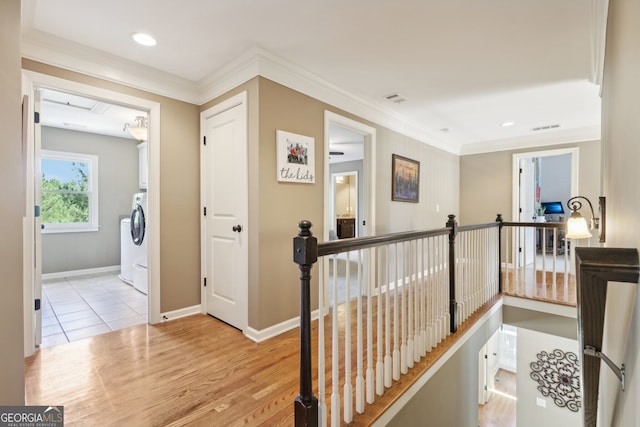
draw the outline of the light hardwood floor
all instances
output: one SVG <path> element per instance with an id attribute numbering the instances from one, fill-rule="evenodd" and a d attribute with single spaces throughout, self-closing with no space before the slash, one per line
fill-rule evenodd
<path id="1" fill-rule="evenodd" d="M 516 421 L 517 403 L 515 399 L 517 395 L 516 390 L 516 374 L 502 369 L 499 369 L 495 377 L 498 381 L 495 382 L 494 387 L 499 393 L 493 393 L 485 405 L 479 405 L 479 427 L 516 427 Z"/>
<path id="2" fill-rule="evenodd" d="M 28 405 L 64 405 L 66 425 L 167 426 L 238 426 L 242 425 L 293 426 L 293 401 L 299 390 L 299 330 L 293 330 L 260 344 L 253 343 L 236 330 L 210 316 L 195 315 L 158 325 L 140 325 L 64 345 L 43 349 L 25 360 L 26 400 Z M 446 339 L 389 389 L 363 414 L 358 414 L 351 425 L 362 426 L 370 425 L 446 351 L 487 310 L 498 301 L 499 297 L 478 311 L 453 334 Z M 314 343 L 317 338 L 317 326 L 313 323 Z"/>

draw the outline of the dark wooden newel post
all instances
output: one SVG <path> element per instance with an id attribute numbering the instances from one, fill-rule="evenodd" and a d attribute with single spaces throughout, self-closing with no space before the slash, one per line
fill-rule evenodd
<path id="1" fill-rule="evenodd" d="M 312 376 L 311 314 L 310 288 L 311 268 L 318 258 L 317 240 L 311 233 L 311 222 L 302 220 L 299 224 L 299 235 L 293 239 L 293 260 L 299 266 L 300 274 L 300 292 L 301 296 L 300 315 L 300 392 L 294 402 L 295 418 L 295 427 L 303 426 L 318 427 L 318 399 L 313 395 Z"/>
<path id="2" fill-rule="evenodd" d="M 450 304 L 450 332 L 454 334 L 457 330 L 457 306 L 456 297 L 455 274 L 456 263 L 455 250 L 455 240 L 457 232 L 457 223 L 455 220 L 455 215 L 450 214 L 448 217 L 449 218 L 446 224 L 446 228 L 450 228 L 449 237 L 449 259 L 448 263 L 449 269 Z"/>
<path id="3" fill-rule="evenodd" d="M 502 237 L 503 219 L 502 214 L 498 213 L 495 222 L 499 222 L 498 233 L 498 279 L 499 283 L 498 293 L 501 294 L 503 290 L 502 262 Z"/>

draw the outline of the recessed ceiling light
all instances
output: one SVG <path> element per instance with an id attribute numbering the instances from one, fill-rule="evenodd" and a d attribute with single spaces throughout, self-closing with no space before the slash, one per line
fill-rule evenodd
<path id="1" fill-rule="evenodd" d="M 508 121 L 510 122 L 506 122 L 500 123 L 500 126 L 505 127 L 509 127 L 514 125 L 516 123 L 512 121 Z"/>
<path id="2" fill-rule="evenodd" d="M 144 46 L 154 46 L 156 45 L 156 41 L 153 37 L 149 35 L 144 33 L 140 33 L 136 32 L 131 34 L 132 39 L 139 44 L 143 45 Z"/>
<path id="3" fill-rule="evenodd" d="M 452 131 L 452 128 L 446 127 L 444 128 L 439 129 L 440 131 L 444 133 L 448 133 Z"/>

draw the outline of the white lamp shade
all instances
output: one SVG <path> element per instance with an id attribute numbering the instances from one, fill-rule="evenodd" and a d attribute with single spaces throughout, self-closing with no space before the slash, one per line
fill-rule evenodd
<path id="1" fill-rule="evenodd" d="M 593 236 L 588 229 L 587 223 L 584 217 L 577 213 L 573 213 L 570 217 L 567 222 L 567 233 L 565 237 L 571 239 L 576 239 L 589 238 Z"/>
<path id="2" fill-rule="evenodd" d="M 127 127 L 127 131 L 133 135 L 137 140 L 142 141 L 146 141 L 147 139 L 147 128 L 145 127 Z"/>

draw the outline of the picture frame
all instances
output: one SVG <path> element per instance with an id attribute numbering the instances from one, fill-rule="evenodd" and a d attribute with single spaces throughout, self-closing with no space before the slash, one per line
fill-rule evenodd
<path id="1" fill-rule="evenodd" d="M 396 154 L 392 154 L 392 201 L 419 203 L 420 168 L 420 162 Z"/>
<path id="2" fill-rule="evenodd" d="M 307 136 L 292 133 L 280 130 L 276 130 L 277 159 L 277 180 L 281 182 L 288 182 L 310 184 L 315 183 L 315 163 L 314 138 Z"/>

